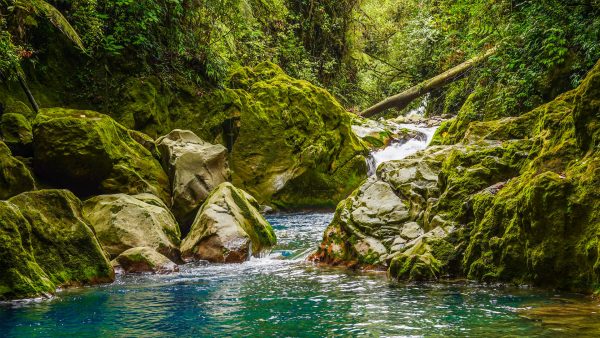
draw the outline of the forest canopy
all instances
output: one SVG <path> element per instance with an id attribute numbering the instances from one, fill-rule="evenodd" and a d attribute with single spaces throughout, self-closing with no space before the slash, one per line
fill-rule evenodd
<path id="1" fill-rule="evenodd" d="M 30 0 L 1 0 L 0 5 L 0 71 L 7 76 L 20 67 L 50 73 L 57 71 L 49 60 L 58 48 L 69 45 L 66 57 L 76 60 L 68 63 L 91 66 L 77 74 L 80 100 L 90 99 L 91 94 L 110 91 L 97 79 L 102 72 L 127 76 L 156 75 L 168 82 L 185 81 L 205 89 L 222 87 L 232 69 L 269 60 L 279 65 L 291 76 L 311 81 L 328 89 L 349 109 L 357 111 L 437 74 L 490 48 L 497 47 L 499 52 L 446 89 L 431 94 L 429 114 L 455 113 L 469 94 L 477 91 L 501 115 L 513 115 L 530 109 L 577 85 L 600 55 L 600 0 L 573 1 L 465 0 L 338 0 L 156 0 L 142 1 L 70 0 L 52 1 Z M 63 19 L 47 11 L 48 6 L 56 8 Z"/>

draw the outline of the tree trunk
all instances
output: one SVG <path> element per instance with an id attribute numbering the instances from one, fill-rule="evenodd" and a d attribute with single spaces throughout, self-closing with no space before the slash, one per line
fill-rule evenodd
<path id="1" fill-rule="evenodd" d="M 39 107 L 24 78 L 20 72 L 16 70 L 16 75 L 20 84 L 21 87 L 25 93 L 35 113 L 37 114 L 39 110 Z"/>
<path id="2" fill-rule="evenodd" d="M 495 47 L 488 50 L 484 53 L 475 57 L 444 72 L 434 77 L 424 81 L 417 85 L 410 88 L 399 94 L 389 97 L 373 106 L 360 113 L 361 116 L 366 118 L 371 117 L 390 108 L 394 108 L 401 109 L 405 107 L 417 98 L 421 96 L 456 80 L 461 75 L 480 62 L 486 59 L 497 51 Z"/>

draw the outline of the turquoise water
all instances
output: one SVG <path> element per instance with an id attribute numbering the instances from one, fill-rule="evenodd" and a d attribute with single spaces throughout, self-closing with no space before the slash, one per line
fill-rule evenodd
<path id="1" fill-rule="evenodd" d="M 340 269 L 317 267 L 303 260 L 316 246 L 332 216 L 329 212 L 270 216 L 280 244 L 270 256 L 241 264 L 223 265 L 200 264 L 184 266 L 180 273 L 163 276 L 122 276 L 114 284 L 97 287 L 63 291 L 51 300 L 0 305 L 0 337 L 100 337 L 245 336 L 541 336 L 591 336 L 600 333 L 600 307 L 582 296 L 560 295 L 536 290 L 478 286 L 473 284 L 453 283 L 411 285 L 391 283 L 380 273 L 352 273 Z"/>

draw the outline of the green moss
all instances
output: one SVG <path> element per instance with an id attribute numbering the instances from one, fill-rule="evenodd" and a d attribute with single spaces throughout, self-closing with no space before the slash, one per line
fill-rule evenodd
<path id="1" fill-rule="evenodd" d="M 47 275 L 37 263 L 32 253 L 31 234 L 31 226 L 15 205 L 5 201 L 0 201 L 0 269 L 2 272 L 0 275 L 0 300 L 19 298 L 33 297 L 41 294 L 54 292 L 56 285 L 50 281 Z"/>
<path id="2" fill-rule="evenodd" d="M 21 114 L 9 113 L 5 113 L 0 118 L 0 136 L 6 145 L 11 149 L 12 153 L 16 155 L 30 157 L 32 154 L 32 142 L 33 140 L 31 123 Z"/>
<path id="3" fill-rule="evenodd" d="M 57 287 L 105 282 L 111 282 L 114 277 L 113 271 L 91 228 L 84 222 L 81 213 L 81 202 L 70 192 L 57 189 L 23 193 L 6 201 L 0 201 L 0 267 L 0 300 L 33 297 L 54 292 Z"/>
<path id="4" fill-rule="evenodd" d="M 96 112 L 55 108 L 42 110 L 36 119 L 33 126 L 35 155 L 34 160 L 35 171 L 41 177 L 60 187 L 68 188 L 83 196 L 101 193 L 114 193 L 119 192 L 131 194 L 149 192 L 169 203 L 169 190 L 168 179 L 160 164 L 147 149 L 131 137 L 127 129 L 105 115 Z"/>
<path id="5" fill-rule="evenodd" d="M 578 89 L 566 94 L 526 115 L 535 116 L 523 136 L 531 139 L 531 150 L 526 162 L 522 164 L 519 176 L 514 178 L 495 194 L 485 191 L 473 196 L 471 200 L 470 228 L 463 262 L 467 276 L 480 280 L 522 283 L 587 292 L 593 292 L 600 281 L 599 239 L 600 234 L 600 194 L 597 188 L 600 183 L 600 152 L 595 145 L 598 127 L 597 104 L 600 93 L 597 89 L 600 84 L 600 66 L 598 64 Z"/>
<path id="6" fill-rule="evenodd" d="M 335 203 L 344 197 L 366 177 L 366 167 L 363 160 L 367 150 L 351 131 L 350 116 L 328 92 L 307 82 L 288 77 L 276 65 L 265 63 L 252 69 L 241 68 L 231 76 L 231 87 L 237 89 L 224 92 L 230 97 L 229 116 L 239 116 L 239 130 L 232 149 L 230 160 L 234 184 L 247 190 L 262 203 L 272 200 L 277 205 L 290 207 L 299 206 L 319 206 Z"/>
<path id="7" fill-rule="evenodd" d="M 10 149 L 2 142 L 0 142 L 0 199 L 7 199 L 22 192 L 35 189 L 35 185 L 34 180 L 28 168 L 18 159 L 12 156 Z"/>
<path id="8" fill-rule="evenodd" d="M 24 193 L 10 199 L 9 201 L 18 207 L 31 226 L 32 236 L 31 245 L 33 255 L 40 266 L 55 285 L 88 284 L 112 281 L 114 275 L 109 262 L 96 238 L 92 229 L 84 220 L 81 210 L 82 206 L 80 201 L 71 193 L 65 190 L 41 190 L 33 192 Z"/>

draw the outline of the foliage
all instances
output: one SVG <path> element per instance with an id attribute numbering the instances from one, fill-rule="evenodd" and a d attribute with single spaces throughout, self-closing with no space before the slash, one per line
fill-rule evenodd
<path id="1" fill-rule="evenodd" d="M 372 95 L 366 99 L 377 101 L 445 70 L 492 46 L 498 46 L 499 52 L 489 61 L 468 74 L 464 81 L 434 95 L 432 102 L 448 100 L 435 109 L 434 113 L 456 113 L 458 108 L 456 101 L 463 101 L 469 93 L 479 87 L 485 87 L 480 113 L 495 112 L 486 118 L 520 114 L 550 100 L 558 94 L 575 87 L 600 56 L 600 3 L 596 1 L 550 1 L 495 0 L 457 1 L 389 0 L 382 3 L 378 1 L 366 1 L 362 8 L 364 13 L 359 18 L 365 28 L 362 34 L 366 66 L 360 66 L 359 79 Z"/>
<path id="2" fill-rule="evenodd" d="M 83 43 L 77 33 L 60 11 L 46 1 L 40 0 L 1 0 L 0 5 L 0 72 L 6 76 L 11 77 L 15 71 L 20 69 L 19 63 L 21 58 L 29 58 L 33 53 L 27 48 L 26 31 L 28 26 L 37 26 L 37 17 L 45 17 L 52 25 L 58 29 L 78 47 L 83 50 L 84 48 Z"/>

